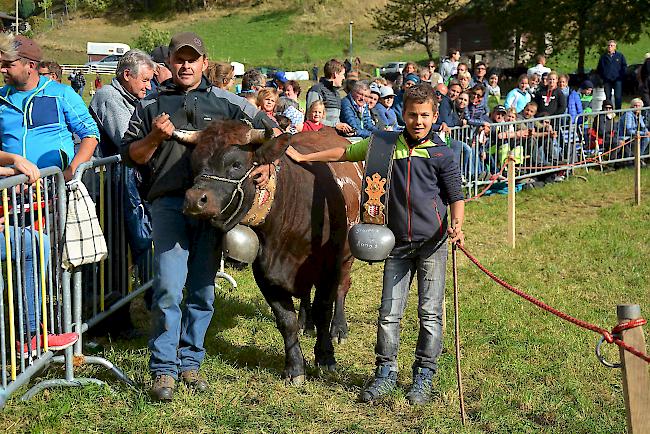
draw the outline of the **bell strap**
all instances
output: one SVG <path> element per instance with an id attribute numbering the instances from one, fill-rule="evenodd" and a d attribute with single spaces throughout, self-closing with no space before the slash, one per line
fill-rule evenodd
<path id="1" fill-rule="evenodd" d="M 390 179 L 394 152 L 400 132 L 384 131 L 377 131 L 372 134 L 369 143 L 365 163 L 365 175 L 362 181 L 361 204 L 362 213 L 361 222 L 382 225 L 386 225 L 388 221 L 387 215 Z"/>

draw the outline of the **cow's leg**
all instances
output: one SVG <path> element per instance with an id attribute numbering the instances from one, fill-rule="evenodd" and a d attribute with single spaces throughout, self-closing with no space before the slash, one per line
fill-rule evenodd
<path id="1" fill-rule="evenodd" d="M 348 327 L 345 312 L 345 302 L 349 289 L 351 285 L 350 272 L 353 261 L 351 257 L 343 263 L 341 269 L 341 275 L 340 282 L 337 288 L 334 315 L 331 324 L 330 332 L 332 339 L 338 343 L 345 343 L 348 337 Z"/>
<path id="2" fill-rule="evenodd" d="M 298 338 L 298 323 L 292 297 L 283 289 L 279 287 L 271 285 L 261 278 L 260 273 L 255 264 L 253 266 L 254 275 L 264 297 L 274 313 L 277 327 L 283 337 L 285 350 L 285 367 L 283 373 L 283 377 L 287 379 L 291 384 L 298 385 L 304 382 L 305 378 L 305 362 Z"/>
<path id="3" fill-rule="evenodd" d="M 336 362 L 334 354 L 334 349 L 329 329 L 332 318 L 332 313 L 334 301 L 334 288 L 332 284 L 326 284 L 324 285 L 317 285 L 314 298 L 312 313 L 316 329 L 316 343 L 314 348 L 315 360 L 316 366 L 329 371 L 336 370 Z"/>
<path id="4" fill-rule="evenodd" d="M 300 304 L 298 318 L 298 322 L 299 330 L 303 333 L 311 336 L 315 335 L 315 328 L 313 319 L 312 315 L 311 298 L 311 292 L 300 298 Z"/>

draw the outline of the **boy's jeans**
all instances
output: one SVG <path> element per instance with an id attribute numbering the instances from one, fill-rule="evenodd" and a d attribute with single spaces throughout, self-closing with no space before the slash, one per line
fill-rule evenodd
<path id="1" fill-rule="evenodd" d="M 154 272 L 153 295 L 151 315 L 152 329 L 149 345 L 150 353 L 150 370 L 154 376 L 165 374 L 177 378 L 179 372 L 198 369 L 205 356 L 204 339 L 213 314 L 214 290 L 214 283 L 219 261 L 220 247 L 217 243 L 218 233 L 207 220 L 200 220 L 186 216 L 182 213 L 183 197 L 161 197 L 152 202 L 152 214 L 154 249 Z M 186 297 L 181 307 L 184 286 L 186 291 Z"/>
<path id="2" fill-rule="evenodd" d="M 409 288 L 415 273 L 417 272 L 419 332 L 416 349 L 414 367 L 422 367 L 437 370 L 437 360 L 442 350 L 442 317 L 444 297 L 447 254 L 447 237 L 440 241 L 431 240 L 424 243 L 404 243 L 395 247 L 385 262 L 382 297 L 378 323 L 376 351 L 376 365 L 389 365 L 397 371 L 397 356 L 399 348 L 400 324 L 406 306 Z"/>

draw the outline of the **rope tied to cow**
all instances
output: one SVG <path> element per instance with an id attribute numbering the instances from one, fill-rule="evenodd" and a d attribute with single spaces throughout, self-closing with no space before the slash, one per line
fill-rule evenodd
<path id="1" fill-rule="evenodd" d="M 620 337 L 620 332 L 644 325 L 648 322 L 642 318 L 632 320 L 618 325 L 610 331 L 588 322 L 571 316 L 541 301 L 510 284 L 497 276 L 480 263 L 465 247 L 458 245 L 458 247 L 467 257 L 472 262 L 485 274 L 498 284 L 542 309 L 562 319 L 580 327 L 594 332 L 600 334 L 605 341 L 609 343 L 613 343 L 650 364 L 650 356 L 638 349 L 624 342 Z"/>

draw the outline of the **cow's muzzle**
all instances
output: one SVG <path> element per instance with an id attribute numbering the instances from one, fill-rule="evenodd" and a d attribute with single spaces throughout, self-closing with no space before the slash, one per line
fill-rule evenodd
<path id="1" fill-rule="evenodd" d="M 212 193 L 207 190 L 200 188 L 192 188 L 186 191 L 183 210 L 186 215 L 201 217 L 202 216 L 207 217 L 211 217 L 217 214 L 218 210 L 216 206 L 216 201 Z"/>

